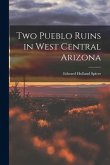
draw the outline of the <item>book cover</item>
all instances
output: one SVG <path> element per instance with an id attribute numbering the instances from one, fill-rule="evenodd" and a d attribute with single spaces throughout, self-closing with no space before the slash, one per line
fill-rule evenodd
<path id="1" fill-rule="evenodd" d="M 110 22 L 109 23 L 110 16 L 110 4 L 109 0 L 104 1 L 100 0 L 67 0 L 41 0 L 43 1 L 35 0 L 10 0 L 10 9 L 9 13 L 10 17 L 10 26 L 9 33 L 10 45 L 9 54 L 10 52 L 9 63 L 10 80 L 9 87 L 9 96 L 10 138 L 9 143 L 10 151 L 9 155 L 10 161 L 10 165 L 94 165 L 110 165 L 110 79 Z"/>

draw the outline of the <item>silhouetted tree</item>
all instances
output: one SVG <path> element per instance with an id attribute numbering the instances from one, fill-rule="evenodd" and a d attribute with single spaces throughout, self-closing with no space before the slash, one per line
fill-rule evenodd
<path id="1" fill-rule="evenodd" d="M 10 107 L 12 107 L 19 106 L 19 105 L 21 101 L 21 94 L 19 93 L 21 93 L 19 88 L 18 87 L 18 83 L 15 83 L 15 86 L 10 90 L 9 95 L 9 101 Z"/>

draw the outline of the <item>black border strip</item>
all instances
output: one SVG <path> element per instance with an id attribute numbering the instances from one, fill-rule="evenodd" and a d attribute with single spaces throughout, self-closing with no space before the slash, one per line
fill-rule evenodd
<path id="1" fill-rule="evenodd" d="M 1 1 L 0 6 L 0 15 L 1 19 L 0 26 L 0 132 L 1 130 L 0 137 L 0 164 L 3 165 L 8 165 L 9 163 L 9 124 L 8 111 L 9 107 L 8 100 L 8 93 L 9 89 L 8 80 L 8 67 L 9 61 L 8 63 L 9 51 L 9 2 L 7 1 Z"/>

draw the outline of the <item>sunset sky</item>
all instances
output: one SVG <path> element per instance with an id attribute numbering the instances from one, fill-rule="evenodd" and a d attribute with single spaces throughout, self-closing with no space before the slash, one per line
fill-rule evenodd
<path id="1" fill-rule="evenodd" d="M 110 0 L 41 0 L 43 1 L 37 0 L 9 0 L 9 13 L 10 25 L 110 25 Z M 31 62 L 30 63 L 30 58 L 29 56 L 25 57 L 20 57 L 18 58 L 17 56 L 12 59 L 11 60 L 11 68 L 14 68 L 16 63 L 18 68 L 21 68 L 22 66 L 27 69 L 29 66 L 33 68 L 36 63 L 34 58 L 33 62 L 31 57 Z M 77 85 L 84 84 L 89 85 L 94 84 L 92 85 L 98 84 L 102 84 L 106 82 L 28 82 L 25 84 L 30 85 Z M 39 62 L 38 63 L 38 68 L 42 67 L 43 63 Z M 15 83 L 11 82 L 10 84 L 11 86 Z"/>
<path id="2" fill-rule="evenodd" d="M 110 25 L 110 0 L 41 0 L 43 1 L 37 0 L 9 0 L 10 8 L 10 24 L 23 25 Z"/>

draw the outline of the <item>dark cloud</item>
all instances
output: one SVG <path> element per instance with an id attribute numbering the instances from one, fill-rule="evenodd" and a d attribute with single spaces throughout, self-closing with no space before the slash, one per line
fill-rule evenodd
<path id="1" fill-rule="evenodd" d="M 54 11 L 50 11 L 46 12 L 47 11 L 42 12 L 36 11 L 35 13 L 31 12 L 27 13 L 24 12 L 21 16 L 22 17 L 15 18 L 17 17 L 10 19 L 10 23 L 13 24 L 22 24 L 29 25 L 27 24 L 33 25 L 31 24 L 35 25 L 33 24 L 42 25 L 48 25 L 48 24 L 52 25 L 57 24 L 57 23 L 61 25 L 68 24 L 84 24 L 82 25 L 102 24 L 102 25 L 105 24 L 105 21 L 101 19 L 101 20 L 99 19 L 93 14 L 92 13 L 82 14 L 77 11 L 71 11 L 67 13 L 64 9 L 64 12 L 62 12 L 58 10 Z"/>
<path id="2" fill-rule="evenodd" d="M 71 2 L 76 2 L 77 5 L 87 7 L 88 5 L 88 3 L 86 1 L 82 0 L 74 0 L 76 1 L 72 0 L 68 0 Z"/>
<path id="3" fill-rule="evenodd" d="M 33 57 L 31 55 L 30 58 L 25 58 L 25 59 L 24 63 L 16 64 L 17 65 L 13 64 L 15 65 L 11 64 L 11 68 L 12 67 L 10 70 L 11 76 L 15 76 L 18 75 L 16 76 L 28 75 L 32 76 L 45 75 L 45 74 L 50 75 L 51 73 L 51 76 L 54 72 L 52 70 L 52 66 L 55 65 L 53 60 L 52 59 L 48 59 L 47 57 L 40 58 L 36 57 L 31 58 Z M 25 65 L 26 63 L 26 67 Z"/>
<path id="4" fill-rule="evenodd" d="M 103 13 L 100 13 L 99 16 L 103 16 L 104 17 L 109 15 L 109 13 L 107 12 Z"/>
<path id="5" fill-rule="evenodd" d="M 55 5 L 57 5 L 57 3 L 39 3 L 32 1 L 26 1 L 28 2 L 24 1 L 21 1 L 19 4 L 18 2 L 16 6 L 22 8 L 26 9 L 37 8 L 44 8 L 51 7 Z"/>
<path id="6" fill-rule="evenodd" d="M 107 0 L 97 0 L 97 3 L 100 5 L 107 5 Z"/>

